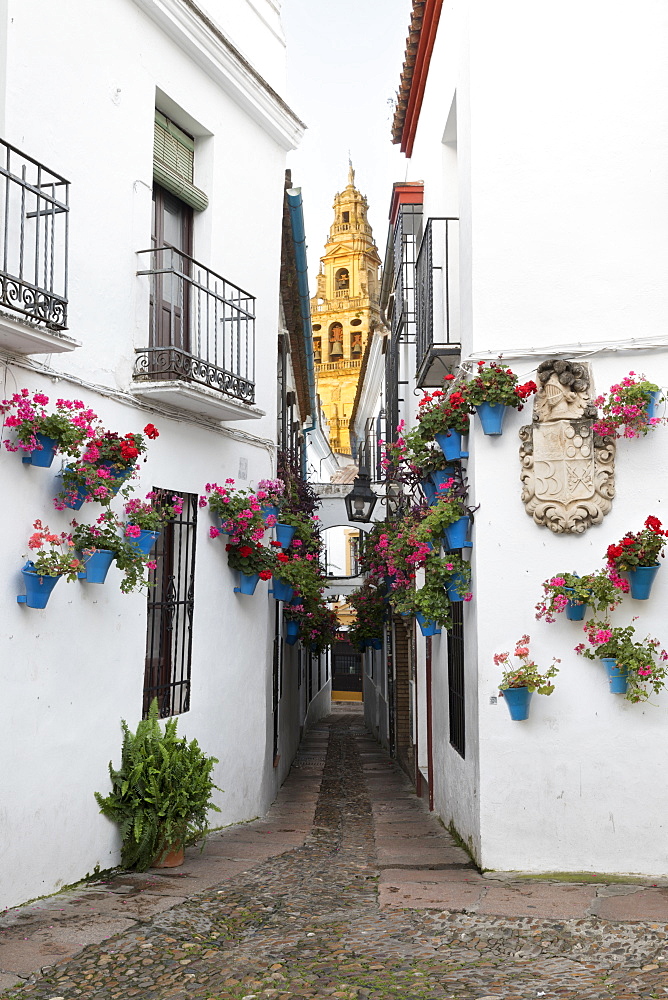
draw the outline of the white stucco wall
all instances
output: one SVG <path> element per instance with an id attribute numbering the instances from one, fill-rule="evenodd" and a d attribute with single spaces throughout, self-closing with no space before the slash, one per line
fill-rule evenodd
<path id="1" fill-rule="evenodd" d="M 462 356 L 502 353 L 524 382 L 562 344 L 582 345 L 599 392 L 632 370 L 668 385 L 667 328 L 668 196 L 665 185 L 668 128 L 665 50 L 668 39 L 668 14 L 663 4 L 647 0 L 635 6 L 631 20 L 620 6 L 566 4 L 556 21 L 546 9 L 518 2 L 448 5 L 443 8 L 408 179 L 425 181 L 425 217 L 449 214 L 456 199 L 459 204 Z M 667 429 L 661 428 L 643 440 L 619 442 L 616 467 L 617 492 L 611 514 L 581 536 L 557 536 L 531 522 L 520 500 L 517 428 L 530 419 L 530 409 L 511 415 L 501 438 L 485 438 L 476 424 L 469 442 L 470 502 L 481 505 L 476 517 L 472 561 L 475 598 L 466 609 L 467 758 L 463 762 L 448 744 L 447 667 L 442 640 L 433 641 L 435 807 L 446 823 L 452 821 L 484 868 L 666 873 L 664 781 L 667 694 L 635 706 L 609 693 L 602 666 L 578 658 L 572 649 L 583 637 L 577 623 L 544 624 L 533 619 L 543 580 L 562 570 L 591 571 L 602 565 L 606 547 L 629 530 L 639 530 L 649 513 L 662 517 L 668 485 L 663 467 Z M 547 665 L 555 654 L 563 659 L 556 690 L 550 698 L 534 696 L 529 722 L 512 723 L 502 699 L 492 705 L 500 675 L 492 654 L 508 649 L 527 632 L 538 663 Z M 649 602 L 626 600 L 613 619 L 627 623 L 636 614 L 639 635 L 651 634 L 668 644 L 663 607 L 668 578 L 661 570 Z M 457 109 L 457 167 L 442 142 L 455 93 Z M 610 342 L 648 337 L 653 350 L 607 351 Z"/>
<path id="2" fill-rule="evenodd" d="M 152 443 L 135 492 L 141 497 L 153 486 L 200 494 L 205 483 L 233 478 L 246 486 L 275 473 L 276 343 L 285 152 L 300 133 L 289 113 L 269 96 L 260 108 L 257 87 L 242 76 L 233 84 L 202 55 L 188 49 L 180 35 L 165 31 L 150 12 L 157 4 L 120 0 L 101 5 L 94 18 L 83 0 L 60 7 L 38 0 L 9 0 L 8 39 L 3 138 L 71 180 L 69 334 L 83 343 L 75 353 L 24 360 L 3 357 L 3 397 L 24 386 L 55 397 L 83 398 L 112 430 L 136 432 L 151 420 L 161 433 Z M 119 762 L 122 717 L 133 729 L 141 715 L 146 635 L 146 595 L 121 595 L 114 567 L 105 586 L 59 582 L 44 612 L 17 605 L 22 564 L 35 517 L 61 531 L 74 515 L 52 509 L 58 459 L 51 470 L 31 468 L 2 448 L 0 478 L 7 502 L 0 537 L 6 572 L 0 583 L 5 609 L 0 645 L 0 743 L 6 763 L 0 785 L 0 909 L 46 893 L 119 863 L 117 830 L 99 812 L 92 793 L 108 789 L 107 762 Z M 196 136 L 196 182 L 207 191 L 210 207 L 195 220 L 194 256 L 256 297 L 256 403 L 267 415 L 259 420 L 222 424 L 135 402 L 129 393 L 135 347 L 148 344 L 148 286 L 137 276 L 137 251 L 150 247 L 153 121 L 155 103 Z M 210 515 L 201 509 L 197 529 L 190 710 L 179 718 L 179 734 L 198 740 L 204 751 L 218 757 L 215 826 L 250 818 L 266 811 L 289 764 L 308 706 L 287 672 L 281 709 L 280 766 L 273 768 L 272 667 L 274 601 L 262 582 L 254 598 L 234 595 L 235 576 L 227 566 L 223 541 L 209 539 Z M 248 5 L 266 14 L 273 27 L 243 50 L 278 85 L 285 50 L 276 28 L 278 3 L 255 1 L 236 5 L 235 33 L 243 34 Z M 87 504 L 76 517 L 93 521 L 101 508 Z M 211 4 L 219 21 L 225 20 L 225 4 Z"/>

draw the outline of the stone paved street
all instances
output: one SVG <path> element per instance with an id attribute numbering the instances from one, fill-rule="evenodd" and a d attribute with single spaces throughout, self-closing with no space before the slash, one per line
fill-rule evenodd
<path id="1" fill-rule="evenodd" d="M 236 1000 L 260 998 L 447 998 L 465 1000 L 545 998 L 647 998 L 668 996 L 668 890 L 665 882 L 553 883 L 497 874 L 482 877 L 412 791 L 405 776 L 364 730 L 359 712 L 342 710 L 310 731 L 278 799 L 266 819 L 213 834 L 203 854 L 189 850 L 183 870 L 122 876 L 7 913 L 0 922 L 0 996 L 46 1000 L 138 998 L 142 1000 Z"/>

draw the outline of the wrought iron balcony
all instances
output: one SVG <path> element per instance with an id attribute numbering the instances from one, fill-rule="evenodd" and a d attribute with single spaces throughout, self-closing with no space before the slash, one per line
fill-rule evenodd
<path id="1" fill-rule="evenodd" d="M 150 282 L 149 346 L 137 349 L 133 377 L 135 394 L 154 398 L 180 408 L 226 419 L 244 419 L 263 415 L 254 407 L 255 387 L 255 298 L 186 254 L 170 247 L 161 247 L 138 252 L 147 265 L 136 273 L 148 277 Z"/>
<path id="2" fill-rule="evenodd" d="M 443 377 L 460 356 L 459 291 L 459 220 L 455 218 L 434 218 L 428 219 L 416 261 L 415 273 L 416 317 L 416 380 L 419 387 L 441 386 Z"/>
<path id="3" fill-rule="evenodd" d="M 0 223 L 2 227 L 2 246 L 0 250 L 0 308 L 16 315 L 15 319 L 4 313 L 0 329 L 0 346 L 23 353 L 71 350 L 78 342 L 58 336 L 67 326 L 69 182 L 34 159 L 0 139 Z"/>

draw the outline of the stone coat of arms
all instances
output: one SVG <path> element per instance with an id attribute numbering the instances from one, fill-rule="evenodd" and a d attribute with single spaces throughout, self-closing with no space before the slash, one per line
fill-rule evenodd
<path id="1" fill-rule="evenodd" d="M 539 388 L 534 401 L 533 423 L 520 428 L 520 446 L 522 497 L 527 512 L 538 525 L 547 527 L 556 533 L 582 533 L 593 524 L 599 523 L 611 508 L 614 495 L 614 470 L 615 442 L 613 438 L 597 436 L 592 430 L 597 413 L 590 396 L 591 379 L 588 364 L 549 359 L 538 367 Z"/>

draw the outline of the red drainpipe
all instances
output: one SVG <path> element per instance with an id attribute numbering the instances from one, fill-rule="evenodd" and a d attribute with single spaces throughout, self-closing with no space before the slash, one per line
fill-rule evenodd
<path id="1" fill-rule="evenodd" d="M 432 720 L 432 638 L 428 637 L 426 641 L 426 712 L 427 734 L 427 772 L 429 791 L 429 809 L 433 812 L 434 806 L 433 775 L 433 743 Z"/>

